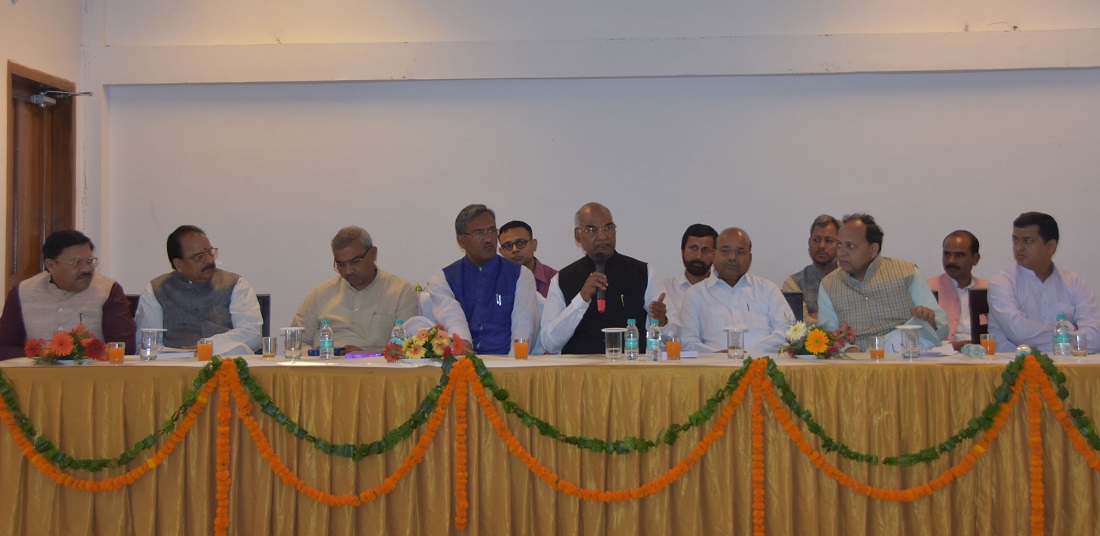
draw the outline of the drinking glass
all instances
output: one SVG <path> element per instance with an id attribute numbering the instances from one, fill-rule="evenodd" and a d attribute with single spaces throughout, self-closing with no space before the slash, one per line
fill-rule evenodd
<path id="1" fill-rule="evenodd" d="M 917 325 L 905 325 L 897 327 L 901 333 L 902 358 L 911 360 L 918 357 L 920 352 L 919 337 L 919 331 L 921 327 Z"/>
<path id="2" fill-rule="evenodd" d="M 874 335 L 871 340 L 869 349 L 870 357 L 874 360 L 880 360 L 885 358 L 886 339 L 885 336 L 879 335 Z"/>
<path id="3" fill-rule="evenodd" d="M 113 365 L 120 365 L 124 362 L 125 348 L 125 343 L 121 342 L 109 342 L 107 345 L 108 352 L 107 353 L 109 362 Z"/>
<path id="4" fill-rule="evenodd" d="M 625 328 L 604 328 L 603 331 L 605 335 L 605 357 L 614 362 L 618 360 L 622 355 L 623 336 L 626 330 Z"/>
<path id="5" fill-rule="evenodd" d="M 263 359 L 275 358 L 277 347 L 277 338 L 268 336 L 262 338 L 262 346 L 261 350 Z"/>
<path id="6" fill-rule="evenodd" d="M 681 357 L 681 341 L 679 337 L 675 335 L 670 335 L 665 337 L 665 345 L 667 357 L 668 360 L 679 360 Z"/>
<path id="7" fill-rule="evenodd" d="M 304 328 L 298 327 L 290 327 L 281 329 L 284 333 L 284 357 L 293 361 L 299 358 L 301 354 L 301 341 Z"/>
<path id="8" fill-rule="evenodd" d="M 1088 352 L 1087 334 L 1083 333 L 1078 333 L 1071 335 L 1071 355 L 1079 357 L 1086 356 Z"/>
<path id="9" fill-rule="evenodd" d="M 513 339 L 513 352 L 515 359 L 527 359 L 529 352 L 529 343 L 528 338 L 518 337 Z"/>
<path id="10" fill-rule="evenodd" d="M 731 327 L 726 329 L 727 333 L 727 349 L 728 357 L 732 359 L 744 359 L 745 355 L 745 330 L 740 328 L 735 328 Z"/>
<path id="11" fill-rule="evenodd" d="M 213 354 L 213 340 L 208 338 L 203 338 L 198 341 L 195 350 L 195 356 L 198 361 L 210 361 Z"/>
<path id="12" fill-rule="evenodd" d="M 983 348 L 985 348 L 987 358 L 994 355 L 996 352 L 996 341 L 993 335 L 987 333 L 980 335 L 980 343 Z"/>
<path id="13" fill-rule="evenodd" d="M 163 345 L 163 333 L 167 330 L 158 328 L 145 328 L 141 330 L 141 340 L 139 352 L 139 356 L 142 361 L 156 360 L 159 352 Z"/>

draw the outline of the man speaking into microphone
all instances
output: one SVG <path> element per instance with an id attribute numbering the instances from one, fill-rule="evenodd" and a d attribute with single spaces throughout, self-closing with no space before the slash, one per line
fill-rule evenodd
<path id="1" fill-rule="evenodd" d="M 627 319 L 634 318 L 642 331 L 650 316 L 657 319 L 660 326 L 668 325 L 670 313 L 664 303 L 664 291 L 654 269 L 646 263 L 616 252 L 616 228 L 610 210 L 598 203 L 588 203 L 577 211 L 574 221 L 574 238 L 586 255 L 561 270 L 551 281 L 541 322 L 540 338 L 546 353 L 587 354 L 602 354 L 604 350 L 603 327 L 626 327 Z M 641 346 L 638 353 L 645 352 Z"/>

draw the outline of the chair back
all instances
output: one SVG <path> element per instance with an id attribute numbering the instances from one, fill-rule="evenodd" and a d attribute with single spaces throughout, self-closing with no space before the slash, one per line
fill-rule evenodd
<path id="1" fill-rule="evenodd" d="M 971 289 L 969 292 L 969 302 L 972 342 L 977 343 L 980 339 L 980 335 L 988 333 L 988 317 L 989 309 L 987 289 Z"/>
<path id="2" fill-rule="evenodd" d="M 804 317 L 804 297 L 802 292 L 783 292 L 784 297 L 789 305 L 795 317 L 795 321 L 803 321 Z"/>

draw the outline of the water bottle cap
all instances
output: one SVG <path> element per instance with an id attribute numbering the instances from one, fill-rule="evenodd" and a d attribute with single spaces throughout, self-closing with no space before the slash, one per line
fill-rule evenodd
<path id="1" fill-rule="evenodd" d="M 395 325 L 401 325 L 405 322 L 403 320 L 399 319 L 397 321 L 396 319 Z"/>
<path id="2" fill-rule="evenodd" d="M 659 325 L 659 320 L 655 318 L 650 318 L 649 323 L 652 325 Z"/>
<path id="3" fill-rule="evenodd" d="M 1056 320 L 1060 321 L 1063 320 L 1067 320 L 1067 318 L 1066 314 L 1061 313 L 1057 315 Z"/>
<path id="4" fill-rule="evenodd" d="M 635 325 L 636 323 L 635 319 L 631 319 L 633 318 L 627 320 L 627 324 L 630 325 Z"/>
<path id="5" fill-rule="evenodd" d="M 330 325 L 330 321 L 328 320 L 322 320 L 321 323 L 322 326 L 326 326 Z"/>

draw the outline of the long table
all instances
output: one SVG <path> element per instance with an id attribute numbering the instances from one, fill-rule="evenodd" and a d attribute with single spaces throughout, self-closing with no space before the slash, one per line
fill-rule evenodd
<path id="1" fill-rule="evenodd" d="M 720 438 L 692 470 L 661 493 L 635 501 L 605 504 L 568 497 L 548 486 L 510 453 L 472 398 L 469 404 L 469 534 L 730 534 L 752 530 L 749 396 Z M 932 534 L 1026 534 L 1029 528 L 1028 425 L 1025 404 L 1019 403 L 993 446 L 966 476 L 928 497 L 907 504 L 862 497 L 824 476 L 792 442 L 768 409 L 764 410 L 765 502 L 768 535 Z M 962 428 L 990 402 L 1011 355 L 974 362 L 959 358 L 809 362 L 774 357 L 799 400 L 830 435 L 856 450 L 887 456 L 933 447 Z M 127 488 L 101 493 L 72 490 L 52 483 L 22 456 L 5 427 L 0 434 L 0 534 L 204 534 L 212 532 L 215 515 L 215 399 L 211 402 L 183 443 L 164 463 Z M 484 360 L 511 400 L 569 434 L 607 439 L 635 436 L 653 438 L 671 422 L 685 422 L 741 364 L 717 355 L 664 363 L 609 363 L 597 356 L 534 357 L 524 362 L 489 355 Z M 454 533 L 455 423 L 452 407 L 420 465 L 387 496 L 357 507 L 323 505 L 285 485 L 265 462 L 241 422 L 234 419 L 231 430 L 230 534 Z M 0 365 L 26 415 L 38 430 L 74 457 L 114 457 L 156 429 L 182 402 L 202 364 L 187 361 L 37 368 L 14 360 Z M 440 379 L 440 367 L 389 365 L 374 359 L 328 365 L 288 364 L 249 357 L 250 372 L 277 405 L 316 436 L 338 443 L 369 443 L 405 420 Z M 711 423 L 686 433 L 675 443 L 640 453 L 610 455 L 586 451 L 546 438 L 507 415 L 506 424 L 532 456 L 564 479 L 598 490 L 631 489 L 659 475 L 689 455 Z M 1100 477 L 1072 447 L 1063 431 L 1044 408 L 1043 441 L 1046 534 L 1091 534 L 1100 524 Z M 388 452 L 357 461 L 327 455 L 291 435 L 269 417 L 254 411 L 276 454 L 306 483 L 331 493 L 357 493 L 377 485 L 398 468 L 424 428 Z M 972 443 L 967 442 L 935 462 L 908 467 L 870 465 L 825 453 L 826 460 L 861 482 L 892 490 L 926 483 L 962 459 Z M 1100 415 L 1100 366 L 1079 362 L 1057 363 L 1067 376 L 1068 402 L 1094 418 Z M 78 471 L 73 476 L 107 478 L 124 472 L 116 468 L 92 475 Z"/>

